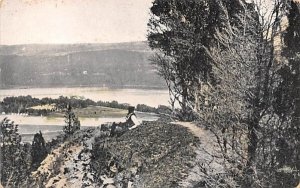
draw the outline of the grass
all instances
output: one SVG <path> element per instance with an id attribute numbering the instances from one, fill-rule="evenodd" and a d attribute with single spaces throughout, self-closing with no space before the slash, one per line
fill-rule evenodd
<path id="1" fill-rule="evenodd" d="M 54 109 L 56 104 L 47 104 L 45 105 L 39 105 L 31 107 L 28 109 L 42 110 L 46 109 L 44 110 L 50 110 Z"/>
<path id="2" fill-rule="evenodd" d="M 73 109 L 74 112 L 77 117 L 84 118 L 118 118 L 125 117 L 127 113 L 127 110 L 120 109 L 114 108 L 105 107 L 101 106 L 88 106 L 87 108 Z M 55 113 L 50 113 L 48 117 L 63 117 L 64 115 L 64 113 L 63 112 L 59 113 L 60 112 L 53 112 Z"/>
<path id="3" fill-rule="evenodd" d="M 119 168 L 118 169 L 118 177 L 126 179 L 126 177 L 132 177 L 136 187 L 156 188 L 161 187 L 180 187 L 179 183 L 186 178 L 191 168 L 194 164 L 193 162 L 196 155 L 193 148 L 199 143 L 199 139 L 194 136 L 187 128 L 181 126 L 163 122 L 156 121 L 154 122 L 145 122 L 140 126 L 130 131 L 125 132 L 122 136 L 106 139 L 102 137 L 97 138 L 93 148 L 95 158 L 92 162 L 92 165 L 96 172 L 97 177 L 103 174 L 108 167 L 109 161 L 114 160 Z"/>

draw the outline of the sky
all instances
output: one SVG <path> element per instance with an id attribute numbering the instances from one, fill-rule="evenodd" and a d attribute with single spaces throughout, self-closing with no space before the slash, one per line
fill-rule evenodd
<path id="1" fill-rule="evenodd" d="M 152 0 L 0 0 L 0 44 L 3 45 L 53 43 L 107 43 L 137 41 L 145 41 L 147 33 L 147 22 L 150 17 L 150 13 L 149 9 L 152 4 Z"/>

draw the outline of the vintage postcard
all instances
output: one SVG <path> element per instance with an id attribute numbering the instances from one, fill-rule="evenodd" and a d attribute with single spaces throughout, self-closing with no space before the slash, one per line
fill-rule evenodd
<path id="1" fill-rule="evenodd" d="M 300 186 L 300 2 L 296 0 L 0 0 L 0 174 L 0 187 L 59 188 L 67 187 L 74 188 L 88 187 L 93 188 L 160 188 L 189 187 L 193 188 L 238 187 L 250 188 L 273 187 L 284 188 Z"/>

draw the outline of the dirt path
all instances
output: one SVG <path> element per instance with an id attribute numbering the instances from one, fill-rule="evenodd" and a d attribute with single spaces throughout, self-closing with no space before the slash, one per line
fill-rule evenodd
<path id="1" fill-rule="evenodd" d="M 195 165 L 191 170 L 186 179 L 179 184 L 183 187 L 194 187 L 193 183 L 191 182 L 201 182 L 201 181 L 206 175 L 207 174 L 203 173 L 203 168 L 204 168 L 212 174 L 215 173 L 220 173 L 223 171 L 223 167 L 220 164 L 219 157 L 217 157 L 220 153 L 216 144 L 215 138 L 213 134 L 209 131 L 204 129 L 204 128 L 197 126 L 196 123 L 192 122 L 183 122 L 177 121 L 179 122 L 172 122 L 172 124 L 176 124 L 188 128 L 189 131 L 195 136 L 199 138 L 200 142 L 200 143 L 195 149 L 196 157 L 194 160 Z"/>
<path id="2" fill-rule="evenodd" d="M 200 139 L 200 145 L 202 149 L 209 153 L 214 153 L 215 151 L 216 144 L 214 135 L 208 130 L 205 129 L 201 127 L 197 126 L 195 122 L 185 122 L 179 121 L 177 122 L 172 122 L 172 124 L 175 124 L 180 125 L 187 128 L 192 134 Z"/>
<path id="3" fill-rule="evenodd" d="M 179 121 L 177 122 L 171 122 L 172 124 L 176 124 L 180 125 L 189 129 L 192 134 L 193 132 L 193 135 L 199 138 L 202 138 L 204 133 L 203 129 L 197 126 L 195 123 L 191 122 L 185 122 Z"/>

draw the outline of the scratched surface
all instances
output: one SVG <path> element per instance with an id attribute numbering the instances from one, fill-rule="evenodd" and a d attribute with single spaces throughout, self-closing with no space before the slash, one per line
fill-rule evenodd
<path id="1" fill-rule="evenodd" d="M 145 41 L 147 33 L 147 23 L 150 17 L 149 10 L 152 0 L 72 0 L 0 0 L 0 17 L 1 33 L 0 44 L 10 45 L 17 44 L 42 43 L 110 43 L 136 41 Z"/>

